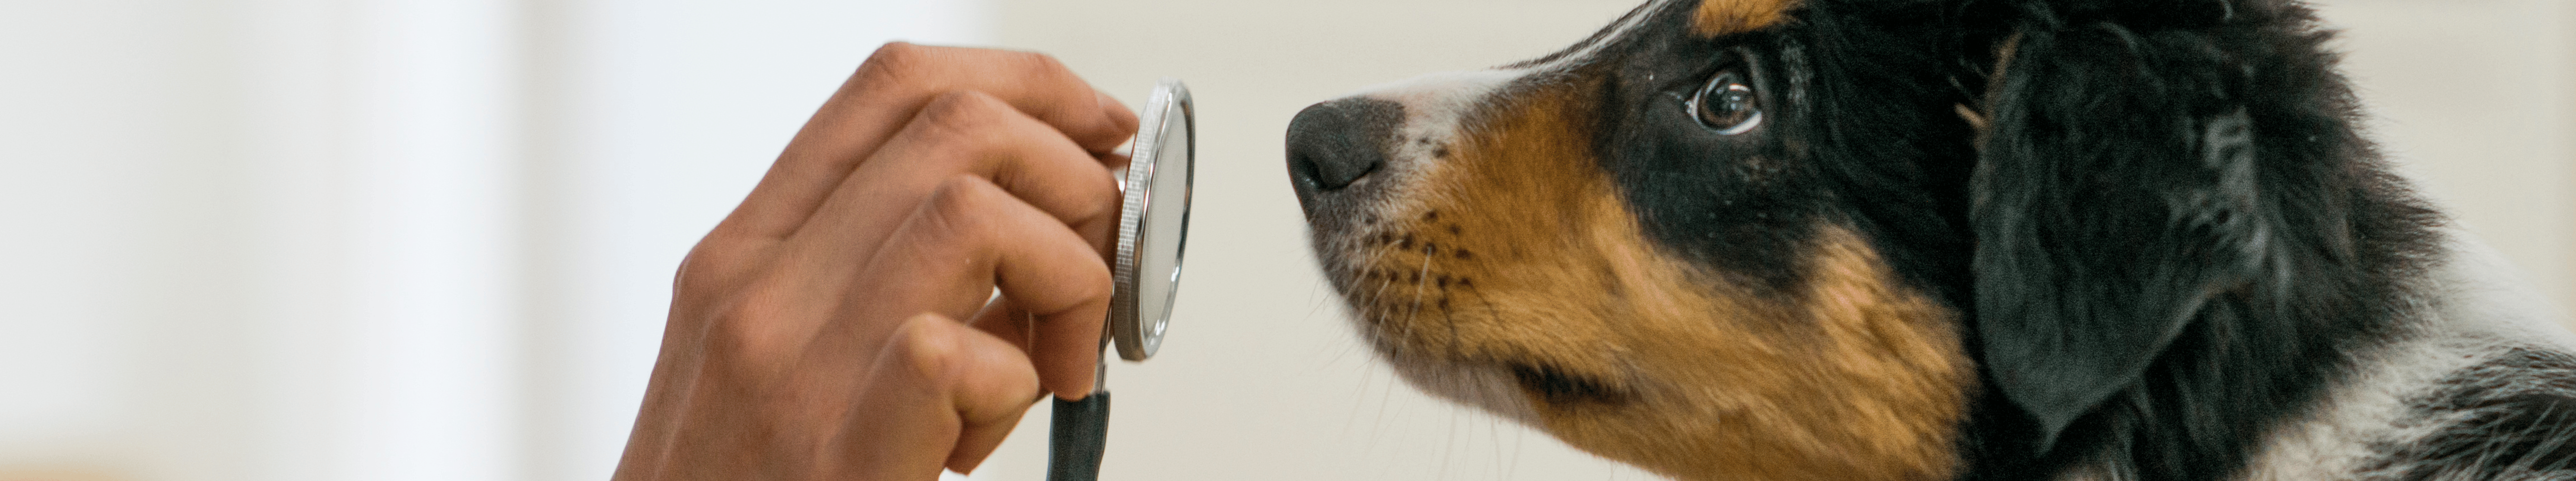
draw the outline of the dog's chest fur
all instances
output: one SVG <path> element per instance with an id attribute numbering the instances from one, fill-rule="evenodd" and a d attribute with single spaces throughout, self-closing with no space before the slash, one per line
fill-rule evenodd
<path id="1" fill-rule="evenodd" d="M 2576 342 L 2493 259 L 2406 190 L 2351 128 L 2357 111 L 2305 7 L 2276 0 L 1655 0 L 1566 51 L 1494 70 L 1428 76 L 1311 107 L 1291 125 L 1289 168 L 1327 276 L 1349 304 L 1362 335 L 1416 387 L 1532 425 L 1595 453 L 1683 479 L 2576 479 Z"/>
<path id="2" fill-rule="evenodd" d="M 2566 479 L 2576 452 L 2576 360 L 2568 348 L 2576 344 L 2558 323 L 2559 312 L 2514 279 L 2499 257 L 2479 246 L 2460 242 L 2449 254 L 2444 268 L 2424 281 L 2425 310 L 2409 333 L 2385 345 L 2363 350 L 2357 357 L 2357 373 L 2339 384 L 2306 415 L 2286 423 L 2267 439 L 2248 471 L 2247 480 L 2341 479 L 2432 480 L 2467 479 Z"/>

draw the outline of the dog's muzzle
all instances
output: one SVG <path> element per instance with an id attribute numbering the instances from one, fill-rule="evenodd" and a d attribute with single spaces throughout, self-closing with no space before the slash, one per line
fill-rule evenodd
<path id="1" fill-rule="evenodd" d="M 1292 121 L 1287 134 L 1288 168 L 1293 188 L 1309 221 L 1315 218 L 1321 204 L 1335 203 L 1337 198 L 1350 194 L 1354 186 L 1385 166 L 1405 115 L 1403 106 L 1391 101 L 1362 97 L 1349 97 L 1316 104 L 1301 111 Z"/>

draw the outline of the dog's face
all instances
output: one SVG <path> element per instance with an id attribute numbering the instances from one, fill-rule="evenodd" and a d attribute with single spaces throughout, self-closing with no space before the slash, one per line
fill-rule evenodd
<path id="1" fill-rule="evenodd" d="M 2332 35 L 2296 0 L 1655 0 L 1573 48 L 1520 65 L 1418 80 L 1312 106 L 1291 124 L 1289 167 L 1322 263 L 1369 342 L 1417 387 L 1539 426 L 1578 447 L 1679 477 L 1746 479 L 1934 479 L 1961 472 L 2002 479 L 2048 476 L 2081 465 L 2123 479 L 2224 479 L 2237 475 L 2275 429 L 2308 415 L 2326 386 L 2343 381 L 2351 349 L 2398 336 L 2414 302 L 2406 286 L 2435 260 L 2439 216 L 2422 207 L 2350 127 L 2359 116 L 2324 44 Z"/>
<path id="2" fill-rule="evenodd" d="M 1313 246 L 1367 341 L 1416 387 L 1540 427 L 1582 449 L 1675 476 L 1737 475 L 1752 479 L 1931 479 L 1957 468 L 1953 442 L 1976 378 L 1960 338 L 1957 281 L 1967 257 L 1964 189 L 1974 157 L 1969 124 L 1953 111 L 1966 89 L 1947 83 L 1934 34 L 1887 26 L 1942 11 L 1916 2 L 1884 1 L 1852 6 L 1785 0 L 1658 0 L 1638 9 L 1592 38 L 1554 55 L 1491 70 L 1430 76 L 1309 107 L 1291 125 L 1289 169 L 1312 227 Z"/>

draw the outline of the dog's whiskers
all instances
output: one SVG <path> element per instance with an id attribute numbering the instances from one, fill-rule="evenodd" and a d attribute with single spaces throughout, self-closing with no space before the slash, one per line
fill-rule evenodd
<path id="1" fill-rule="evenodd" d="M 1425 255 L 1422 255 L 1422 268 L 1414 271 L 1414 307 L 1404 315 L 1404 328 L 1407 334 L 1412 331 L 1413 324 L 1422 324 L 1422 297 L 1422 288 L 1432 274 L 1432 257 L 1429 250 L 1425 250 Z M 1458 328 L 1453 323 L 1448 340 L 1450 344 L 1450 355 L 1454 355 L 1458 350 Z"/>

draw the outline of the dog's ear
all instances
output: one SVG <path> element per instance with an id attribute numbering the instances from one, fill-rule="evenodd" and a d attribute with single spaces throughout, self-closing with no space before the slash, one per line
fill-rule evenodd
<path id="1" fill-rule="evenodd" d="M 2283 166 L 2257 137 L 2262 108 L 2249 112 L 2246 85 L 2256 74 L 2243 62 L 2239 45 L 2211 29 L 2236 14 L 2226 0 L 2166 2 L 2072 0 L 2033 10 L 1997 49 L 2001 61 L 1988 81 L 1986 126 L 1972 183 L 1976 323 L 1986 365 L 2000 392 L 2041 424 L 2040 449 L 2047 450 L 2066 427 L 2139 381 L 2177 339 L 2194 329 L 2221 329 L 2279 306 L 2288 267 L 2280 210 L 2291 194 L 2268 189 Z"/>

